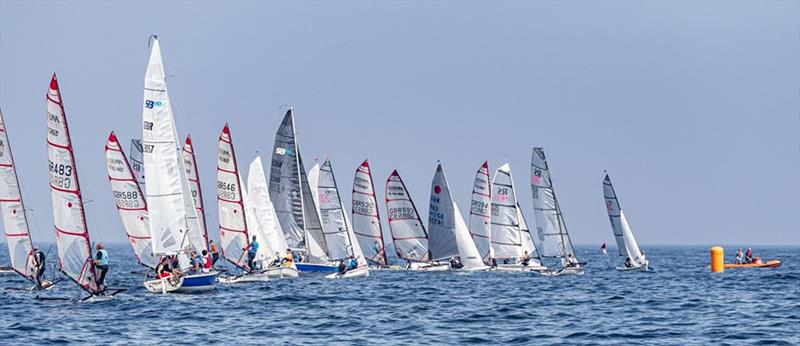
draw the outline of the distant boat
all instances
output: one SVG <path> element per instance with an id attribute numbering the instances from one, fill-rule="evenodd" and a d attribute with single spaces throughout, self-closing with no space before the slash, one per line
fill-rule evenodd
<path id="1" fill-rule="evenodd" d="M 150 269 L 155 269 L 158 261 L 152 254 L 152 239 L 150 235 L 147 205 L 142 192 L 122 148 L 113 130 L 109 135 L 105 148 L 108 177 L 117 208 L 128 239 L 132 247 L 138 263 Z"/>
<path id="2" fill-rule="evenodd" d="M 385 196 L 389 227 L 397 257 L 407 261 L 407 269 L 439 270 L 449 270 L 449 264 L 443 263 L 433 263 L 429 250 L 429 241 L 428 234 L 421 220 L 411 197 L 398 172 L 395 169 L 387 179 Z"/>
<path id="3" fill-rule="evenodd" d="M 293 250 L 305 254 L 305 261 L 295 263 L 299 271 L 318 271 L 329 272 L 336 271 L 336 266 L 330 262 L 326 249 L 325 239 L 317 210 L 300 153 L 295 131 L 293 109 L 290 108 L 286 113 L 282 122 L 276 134 L 274 150 L 272 155 L 269 192 L 289 247 Z"/>
<path id="4" fill-rule="evenodd" d="M 537 230 L 535 240 L 542 246 L 537 246 L 541 257 L 560 260 L 562 268 L 548 274 L 553 275 L 580 275 L 584 274 L 583 264 L 578 261 L 564 221 L 563 215 L 555 193 L 550 171 L 542 148 L 533 148 L 531 167 L 531 183 L 534 206 L 534 212 Z"/>
<path id="5" fill-rule="evenodd" d="M 144 162 L 149 218 L 149 227 L 153 241 L 153 256 L 178 255 L 180 267 L 186 269 L 190 267 L 188 253 L 193 250 L 199 253 L 207 247 L 203 237 L 203 231 L 198 218 L 195 203 L 192 197 L 182 152 L 182 148 L 174 121 L 158 37 L 154 36 L 145 78 L 143 114 L 143 132 Z M 213 271 L 206 273 L 198 273 L 145 281 L 144 286 L 151 292 L 192 292 L 213 290 L 217 281 L 218 272 Z"/>
<path id="6" fill-rule="evenodd" d="M 429 212 L 428 230 L 431 244 L 442 243 L 433 254 L 437 254 L 434 259 L 449 259 L 454 256 L 458 256 L 461 267 L 451 265 L 451 269 L 462 271 L 484 271 L 490 269 L 485 264 L 471 236 L 458 207 L 451 195 L 448 183 L 441 164 L 438 164 L 432 181 Z"/>
<path id="7" fill-rule="evenodd" d="M 190 135 L 187 135 L 182 150 L 183 164 L 185 169 L 194 206 L 196 210 L 197 219 L 202 232 L 203 244 L 204 247 L 200 250 L 209 250 L 208 245 L 209 243 L 206 219 L 204 209 L 204 203 L 201 185 L 200 183 L 196 160 L 196 156 Z"/>
<path id="8" fill-rule="evenodd" d="M 604 199 L 606 207 L 618 248 L 620 256 L 625 257 L 626 261 L 625 267 L 616 269 L 625 271 L 629 270 L 648 271 L 649 263 L 635 240 L 626 217 L 620 205 L 613 186 L 607 173 L 603 182 Z"/>
<path id="9" fill-rule="evenodd" d="M 498 263 L 495 269 L 505 271 L 521 271 L 543 270 L 547 268 L 542 266 L 540 256 L 533 243 L 526 223 L 517 199 L 510 165 L 506 163 L 496 170 L 491 186 L 491 232 L 490 241 L 491 251 Z M 527 255 L 527 264 L 523 264 Z"/>
<path id="10" fill-rule="evenodd" d="M 357 169 L 354 178 L 352 196 L 352 211 L 353 231 L 364 253 L 366 259 L 379 267 L 383 267 L 388 266 L 388 260 L 383 238 L 380 215 L 375 192 L 374 185 L 368 160 L 364 160 Z"/>
<path id="11" fill-rule="evenodd" d="M 473 187 L 470 212 L 470 218 L 469 229 L 475 244 L 485 263 L 490 264 L 493 256 L 491 244 L 491 234 L 492 230 L 491 219 L 492 206 L 491 187 L 491 181 L 489 175 L 489 170 L 488 161 L 485 161 L 477 171 Z"/>
<path id="12" fill-rule="evenodd" d="M 92 250 L 87 227 L 85 221 L 84 204 L 81 193 L 72 145 L 57 78 L 55 73 L 51 80 L 47 98 L 47 143 L 49 162 L 49 173 L 54 225 L 61 272 L 89 294 L 89 298 L 96 297 L 105 291 L 104 283 L 99 283 L 93 262 Z"/>
<path id="13" fill-rule="evenodd" d="M 357 262 L 357 268 L 348 270 L 343 274 L 335 273 L 325 277 L 330 278 L 353 278 L 369 276 L 369 270 L 360 245 L 357 240 L 343 204 L 330 160 L 326 160 L 319 168 L 318 177 L 316 185 L 316 194 L 321 218 L 320 218 L 329 254 L 332 260 L 344 261 L 352 256 Z M 309 179 L 313 180 L 309 174 Z"/>
<path id="14" fill-rule="evenodd" d="M 2 213 L 4 228 L 4 233 L 9 251 L 9 257 L 11 264 L 10 271 L 18 274 L 31 282 L 35 282 L 35 270 L 32 241 L 26 213 L 20 189 L 18 177 L 2 112 L 0 112 L 0 209 Z"/>

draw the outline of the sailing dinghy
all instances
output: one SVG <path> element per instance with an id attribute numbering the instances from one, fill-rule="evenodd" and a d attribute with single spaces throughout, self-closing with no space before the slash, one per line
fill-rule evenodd
<path id="1" fill-rule="evenodd" d="M 502 260 L 496 265 L 495 270 L 508 271 L 540 271 L 548 269 L 541 265 L 541 260 L 537 251 L 531 240 L 529 231 L 519 206 L 516 194 L 510 165 L 506 163 L 497 169 L 492 183 L 491 204 L 492 213 L 491 218 L 491 233 L 490 244 L 495 260 Z M 527 260 L 527 264 L 523 263 Z"/>
<path id="2" fill-rule="evenodd" d="M 471 203 L 469 229 L 474 242 L 485 263 L 491 264 L 491 258 L 495 257 L 492 252 L 491 241 L 491 183 L 489 175 L 489 170 L 488 161 L 485 161 L 476 173 L 476 177 L 474 182 Z"/>
<path id="3" fill-rule="evenodd" d="M 88 230 L 85 221 L 86 220 L 72 144 L 57 79 L 55 73 L 51 80 L 47 97 L 47 140 L 50 185 L 55 233 L 61 272 L 90 295 L 82 300 L 107 299 L 124 290 L 120 289 L 107 292 L 104 282 L 99 282 L 96 276 Z M 106 297 L 96 298 L 102 294 Z"/>
<path id="4" fill-rule="evenodd" d="M 289 107 L 277 131 L 272 156 L 269 186 L 269 192 L 288 245 L 291 250 L 304 255 L 304 260 L 294 263 L 299 271 L 335 272 L 337 267 L 330 262 L 326 249 L 325 239 L 317 210 L 300 153 L 294 123 L 293 109 Z"/>
<path id="5" fill-rule="evenodd" d="M 531 184 L 533 197 L 536 226 L 536 239 L 540 244 L 539 248 L 541 257 L 560 260 L 562 268 L 558 270 L 541 273 L 547 275 L 580 275 L 584 274 L 583 265 L 575 256 L 575 252 L 566 227 L 561 209 L 555 194 L 550 172 L 543 149 L 537 147 L 532 150 L 531 175 Z"/>
<path id="6" fill-rule="evenodd" d="M 152 255 L 152 242 L 149 229 L 149 222 L 147 210 L 147 205 L 142 192 L 124 152 L 113 130 L 107 140 L 105 149 L 108 177 L 119 214 L 129 241 L 139 264 L 150 269 L 155 269 L 158 259 Z"/>
<path id="7" fill-rule="evenodd" d="M 148 291 L 156 293 L 209 291 L 214 289 L 219 274 L 215 271 L 192 273 L 187 270 L 190 266 L 188 255 L 193 250 L 199 253 L 207 247 L 203 237 L 203 233 L 197 214 L 195 203 L 192 197 L 184 161 L 181 154 L 182 148 L 173 116 L 161 53 L 159 39 L 154 35 L 144 83 L 143 128 L 144 165 L 150 229 L 154 256 L 177 255 L 180 266 L 186 274 L 145 281 L 144 284 Z"/>
<path id="8" fill-rule="evenodd" d="M 438 164 L 431 186 L 431 193 L 429 209 L 428 231 L 429 239 L 434 260 L 443 260 L 450 259 L 456 256 L 460 259 L 457 267 L 453 267 L 453 261 L 450 265 L 450 270 L 469 271 L 485 271 L 490 269 L 485 264 L 473 240 L 457 205 L 452 198 L 447 180 L 441 164 Z M 433 246 L 441 241 L 441 245 Z"/>
<path id="9" fill-rule="evenodd" d="M 187 135 L 184 144 L 182 152 L 183 159 L 190 190 L 196 212 L 198 222 L 202 233 L 203 243 L 203 249 L 208 250 L 209 241 L 204 210 L 204 205 L 202 191 L 200 183 L 196 160 L 195 152 L 190 135 Z"/>
<path id="10" fill-rule="evenodd" d="M 633 234 L 626 217 L 620 205 L 613 186 L 607 173 L 603 182 L 603 190 L 606 207 L 617 244 L 620 256 L 626 257 L 626 265 L 622 267 L 615 268 L 621 271 L 649 271 L 649 262 L 645 257 L 634 238 Z"/>
<path id="11" fill-rule="evenodd" d="M 337 261 L 346 261 L 351 258 L 356 260 L 357 266 L 342 273 L 336 272 L 325 277 L 330 279 L 343 278 L 355 278 L 369 276 L 369 270 L 360 245 L 356 238 L 341 199 L 330 159 L 326 161 L 317 169 L 316 178 L 309 172 L 309 179 L 315 193 L 319 208 L 321 225 L 327 246 L 328 253 L 331 259 Z"/>
<path id="12" fill-rule="evenodd" d="M 4 228 L 4 233 L 9 251 L 9 257 L 11 264 L 8 272 L 18 274 L 34 284 L 33 289 L 39 288 L 35 283 L 35 268 L 32 243 L 29 226 L 20 188 L 18 177 L 2 112 L 0 112 L 0 209 L 2 213 Z M 42 288 L 49 288 L 53 286 L 52 282 L 43 279 Z"/>
<path id="13" fill-rule="evenodd" d="M 353 184 L 352 199 L 352 209 L 353 231 L 367 261 L 380 268 L 388 266 L 388 260 L 383 238 L 381 225 L 374 185 L 368 160 L 364 160 L 356 171 Z"/>

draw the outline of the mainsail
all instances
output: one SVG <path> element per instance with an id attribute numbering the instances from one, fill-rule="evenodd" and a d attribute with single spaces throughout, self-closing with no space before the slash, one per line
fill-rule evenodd
<path id="1" fill-rule="evenodd" d="M 61 271 L 80 286 L 91 293 L 99 292 L 95 277 L 88 231 L 86 226 L 84 209 L 69 132 L 57 79 L 55 73 L 51 80 L 47 98 L 47 142 L 49 162 L 49 172 L 54 224 Z"/>
<path id="2" fill-rule="evenodd" d="M 614 235 L 617 243 L 620 256 L 629 257 L 633 265 L 638 267 L 644 264 L 641 252 L 635 240 L 627 220 L 619 202 L 613 186 L 607 173 L 603 182 L 604 197 L 606 206 Z"/>
<path id="3" fill-rule="evenodd" d="M 246 220 L 243 193 L 231 135 L 228 124 L 225 124 L 219 139 L 217 167 L 217 191 L 220 235 L 223 257 L 238 267 L 243 268 L 248 264 L 244 249 L 249 241 L 248 226 Z"/>
<path id="4" fill-rule="evenodd" d="M 389 227 L 394 243 L 396 251 L 398 257 L 409 261 L 426 262 L 430 260 L 428 248 L 428 235 L 421 221 L 416 208 L 404 184 L 397 171 L 395 169 L 387 180 L 386 187 L 386 203 Z"/>
<path id="5" fill-rule="evenodd" d="M 166 79 L 158 38 L 154 37 L 145 77 L 143 115 L 143 139 L 145 175 L 149 216 L 149 226 L 153 242 L 153 251 L 155 255 L 178 252 L 190 249 L 200 251 L 206 248 L 197 215 L 181 153 L 182 150 L 174 120 L 167 88 Z"/>
<path id="6" fill-rule="evenodd" d="M 433 261 L 449 259 L 459 253 L 454 232 L 455 226 L 455 217 L 452 198 L 447 183 L 441 164 L 438 164 L 431 186 L 428 226 L 428 238 L 430 258 Z"/>
<path id="7" fill-rule="evenodd" d="M 116 136 L 112 130 L 109 136 L 105 148 L 108 177 L 119 214 L 129 241 L 133 249 L 139 263 L 152 269 L 157 265 L 157 260 L 152 254 L 152 243 L 149 228 L 149 223 L 146 202 L 132 170 Z"/>
<path id="8" fill-rule="evenodd" d="M 491 184 L 489 174 L 488 160 L 477 171 L 473 187 L 470 212 L 470 218 L 469 229 L 476 246 L 483 259 L 485 260 L 493 256 L 491 252 Z"/>
<path id="9" fill-rule="evenodd" d="M 146 193 L 145 179 L 144 172 L 143 152 L 143 148 L 142 141 L 138 139 L 132 139 L 130 152 L 129 163 L 132 170 L 135 178 L 143 194 Z"/>
<path id="10" fill-rule="evenodd" d="M 366 159 L 357 169 L 355 175 L 353 184 L 352 205 L 352 211 L 353 231 L 367 260 L 382 266 L 388 265 L 387 255 L 385 251 L 377 202 L 373 181 L 368 161 Z"/>
<path id="11" fill-rule="evenodd" d="M 203 241 L 203 249 L 207 249 L 208 243 L 208 236 L 206 220 L 204 210 L 204 205 L 202 191 L 200 183 L 196 160 L 196 156 L 190 135 L 187 135 L 183 148 L 182 154 L 187 177 L 194 206 L 196 210 L 197 218 L 202 233 Z"/>
<path id="12" fill-rule="evenodd" d="M 531 184 L 533 197 L 536 226 L 536 233 L 533 240 L 538 242 L 537 247 L 540 252 L 540 256 L 546 258 L 561 258 L 563 263 L 568 256 L 574 256 L 575 254 L 563 217 L 562 213 L 555 194 L 550 171 L 542 148 L 533 148 L 531 167 Z"/>
<path id="13" fill-rule="evenodd" d="M 522 238 L 520 228 L 521 221 L 510 166 L 507 162 L 497 169 L 492 184 L 492 205 L 491 228 L 492 232 L 491 237 L 491 245 L 495 258 L 519 258 L 523 255 L 522 244 Z"/>
<path id="14" fill-rule="evenodd" d="M 356 240 L 341 199 L 330 160 L 326 160 L 319 169 L 317 190 L 322 227 L 329 253 L 331 259 L 343 259 L 353 255 L 360 263 L 366 264 L 365 260 L 359 244 Z"/>
<path id="15" fill-rule="evenodd" d="M 455 216 L 455 225 L 454 232 L 461 262 L 464 266 L 464 269 L 468 269 L 487 268 L 484 263 L 478 250 L 470 234 L 457 203 L 453 202 L 452 206 Z"/>
<path id="16" fill-rule="evenodd" d="M 15 272 L 29 279 L 33 278 L 34 263 L 33 258 L 33 248 L 26 213 L 22 199 L 19 182 L 7 133 L 2 114 L 0 111 L 0 208 L 2 215 L 6 240 L 9 250 L 11 265 Z"/>
<path id="17" fill-rule="evenodd" d="M 289 108 L 276 134 L 274 150 L 272 156 L 269 189 L 270 197 L 274 205 L 280 224 L 290 248 L 297 249 L 304 249 L 310 262 L 325 262 L 325 245 L 319 218 L 309 186 L 296 138 L 294 123 L 293 110 Z"/>
<path id="18" fill-rule="evenodd" d="M 527 252 L 529 257 L 536 259 L 540 262 L 540 257 L 532 237 L 529 227 L 523 214 L 521 206 L 517 203 L 517 209 L 518 215 L 520 222 L 521 242 L 523 254 Z"/>
<path id="19" fill-rule="evenodd" d="M 288 247 L 284 234 L 278 221 L 278 217 L 273 206 L 269 196 L 269 191 L 260 156 L 257 156 L 251 163 L 249 168 L 247 182 L 247 196 L 245 201 L 246 211 L 246 215 L 252 215 L 253 222 L 248 224 L 248 226 L 253 234 L 256 234 L 258 238 L 263 240 L 261 243 L 264 250 L 265 257 L 270 258 L 276 255 L 283 254 Z"/>

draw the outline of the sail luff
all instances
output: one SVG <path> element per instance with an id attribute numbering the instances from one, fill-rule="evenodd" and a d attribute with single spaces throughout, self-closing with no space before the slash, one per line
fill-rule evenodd
<path id="1" fill-rule="evenodd" d="M 387 179 L 386 185 L 385 200 L 387 211 L 387 218 L 390 230 L 398 257 L 415 262 L 426 262 L 431 260 L 428 248 L 428 234 L 421 220 L 417 210 L 405 185 L 395 169 Z"/>
<path id="2" fill-rule="evenodd" d="M 223 257 L 231 263 L 240 268 L 245 268 L 247 264 L 244 248 L 248 245 L 250 239 L 246 218 L 243 193 L 232 137 L 228 124 L 225 124 L 219 138 L 217 168 L 217 191 L 220 237 Z"/>
<path id="3" fill-rule="evenodd" d="M 352 210 L 353 232 L 360 245 L 362 251 L 366 250 L 365 256 L 367 260 L 379 265 L 384 266 L 388 264 L 388 260 L 382 233 L 382 228 L 374 185 L 368 160 L 364 160 L 356 170 L 354 178 L 352 194 Z"/>
<path id="4" fill-rule="evenodd" d="M 54 224 L 61 271 L 71 280 L 90 293 L 97 293 L 99 289 L 95 281 L 95 275 L 91 260 L 92 256 L 88 230 L 86 225 L 84 208 L 70 136 L 56 75 L 54 74 L 50 83 L 50 88 L 47 95 L 47 115 L 48 125 L 47 138 L 49 162 L 50 166 L 49 172 Z"/>
<path id="5" fill-rule="evenodd" d="M 34 265 L 32 240 L 30 234 L 30 230 L 22 196 L 17 172 L 2 112 L 0 112 L 0 208 L 2 215 L 7 245 L 9 249 L 9 256 L 13 270 L 28 280 L 33 280 Z"/>
<path id="6" fill-rule="evenodd" d="M 152 241 L 148 227 L 148 220 L 147 205 L 140 187 L 136 180 L 134 173 L 124 152 L 113 131 L 109 135 L 105 148 L 108 177 L 118 212 L 128 239 L 133 249 L 138 262 L 144 266 L 154 269 L 156 265 L 156 260 L 152 255 Z"/>

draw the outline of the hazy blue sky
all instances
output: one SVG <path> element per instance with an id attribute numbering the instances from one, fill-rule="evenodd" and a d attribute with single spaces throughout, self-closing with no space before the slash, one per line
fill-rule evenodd
<path id="1" fill-rule="evenodd" d="M 431 178 L 440 159 L 457 202 L 467 211 L 474 173 L 485 159 L 493 170 L 508 159 L 511 164 L 525 215 L 533 223 L 529 173 L 531 146 L 545 146 L 554 175 L 557 193 L 575 244 L 613 243 L 602 195 L 603 170 L 608 169 L 640 244 L 800 244 L 800 6 L 797 1 L 627 2 L 342 2 L 66 2 L 4 1 L 0 2 L 0 101 L 29 207 L 34 209 L 34 241 L 53 241 L 45 139 L 45 96 L 51 73 L 57 71 L 73 139 L 84 196 L 88 203 L 89 230 L 94 241 L 122 241 L 123 233 L 107 180 L 103 150 L 108 131 L 115 130 L 123 143 L 141 135 L 142 88 L 150 33 L 160 36 L 181 136 L 191 133 L 196 146 L 212 238 L 217 238 L 215 172 L 217 139 L 225 121 L 230 123 L 241 169 L 260 151 L 268 164 L 283 104 L 294 104 L 301 147 L 307 162 L 330 156 L 349 209 L 352 175 L 363 158 L 370 158 L 384 216 L 383 189 L 389 172 L 398 169 L 426 220 Z"/>

